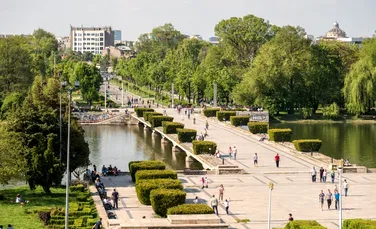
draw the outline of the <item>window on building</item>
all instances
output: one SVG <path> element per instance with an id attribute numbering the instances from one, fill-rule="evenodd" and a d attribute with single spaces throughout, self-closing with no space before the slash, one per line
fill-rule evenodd
<path id="1" fill-rule="evenodd" d="M 100 46 L 103 46 L 103 42 L 100 42 Z"/>
<path id="2" fill-rule="evenodd" d="M 95 43 L 91 43 L 91 45 L 95 45 Z"/>
<path id="3" fill-rule="evenodd" d="M 77 46 L 77 43 L 75 41 L 74 46 Z"/>
<path id="4" fill-rule="evenodd" d="M 100 36 L 103 36 L 104 34 L 105 33 L 100 33 Z"/>
<path id="5" fill-rule="evenodd" d="M 75 41 L 77 41 L 77 38 L 74 38 Z"/>

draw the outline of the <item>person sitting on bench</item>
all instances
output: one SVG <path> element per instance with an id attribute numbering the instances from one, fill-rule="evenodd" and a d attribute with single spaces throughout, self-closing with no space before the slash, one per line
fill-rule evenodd
<path id="1" fill-rule="evenodd" d="M 112 205 L 110 199 L 111 198 L 104 198 L 104 206 L 106 210 L 112 210 Z"/>
<path id="2" fill-rule="evenodd" d="M 107 176 L 108 170 L 105 166 L 106 165 L 103 165 L 102 170 L 102 174 L 103 176 Z"/>
<path id="3" fill-rule="evenodd" d="M 113 171 L 113 175 L 116 176 L 117 176 L 118 170 L 116 166 L 114 166 Z"/>
<path id="4" fill-rule="evenodd" d="M 259 141 L 263 141 L 266 140 L 266 136 L 267 135 L 263 134 Z"/>
<path id="5" fill-rule="evenodd" d="M 110 175 L 108 176 L 113 175 L 113 170 L 112 165 L 109 165 L 107 175 Z"/>

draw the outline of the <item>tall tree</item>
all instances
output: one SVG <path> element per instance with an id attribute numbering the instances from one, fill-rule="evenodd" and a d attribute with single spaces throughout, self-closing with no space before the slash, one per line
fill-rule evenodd
<path id="1" fill-rule="evenodd" d="M 98 92 L 101 84 L 103 80 L 100 74 L 98 69 L 94 66 L 88 64 L 84 62 L 81 62 L 76 64 L 74 72 L 74 78 L 70 78 L 70 82 L 72 86 L 77 81 L 79 81 L 82 95 L 83 99 L 86 100 L 90 106 L 92 102 L 98 100 L 99 98 L 99 92 Z"/>

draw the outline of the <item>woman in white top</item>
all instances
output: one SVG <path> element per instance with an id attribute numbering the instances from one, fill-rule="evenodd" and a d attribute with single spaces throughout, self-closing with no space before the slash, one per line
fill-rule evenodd
<path id="1" fill-rule="evenodd" d="M 226 210 L 226 214 L 229 215 L 229 205 L 230 199 L 227 200 L 227 198 L 224 203 L 224 205 Z"/>

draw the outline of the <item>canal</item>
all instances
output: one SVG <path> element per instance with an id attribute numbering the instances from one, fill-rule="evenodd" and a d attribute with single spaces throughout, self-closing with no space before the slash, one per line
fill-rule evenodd
<path id="1" fill-rule="evenodd" d="M 271 123 L 271 128 L 291 128 L 293 133 L 292 139 L 302 139 L 307 138 L 322 139 L 322 146 L 319 152 L 337 159 L 341 158 L 345 159 L 349 159 L 350 163 L 354 164 L 363 165 L 370 168 L 376 168 L 376 137 L 375 133 L 376 129 L 376 124 L 374 123 L 317 123 Z"/>
<path id="2" fill-rule="evenodd" d="M 145 131 L 143 126 L 133 125 L 120 126 L 92 125 L 83 125 L 83 129 L 85 130 L 85 138 L 89 145 L 91 151 L 90 158 L 91 163 L 96 165 L 98 169 L 104 165 L 108 167 L 110 164 L 118 168 L 123 171 L 128 171 L 128 162 L 136 160 L 161 160 L 165 162 L 170 169 L 181 170 L 188 167 L 192 169 L 203 169 L 200 163 L 196 161 L 190 162 L 187 164 L 185 160 L 186 154 L 183 152 L 172 152 L 172 143 L 161 144 L 161 137 L 158 135 L 153 137 L 150 130 Z"/>

